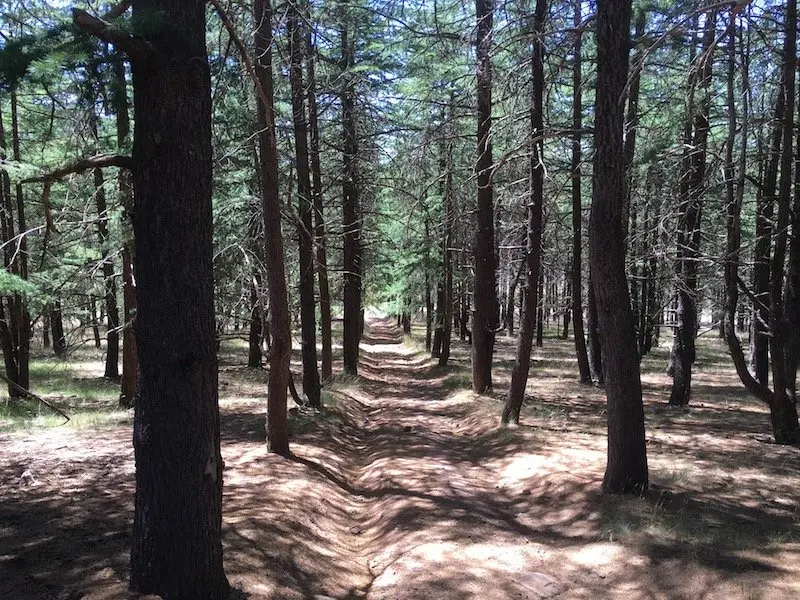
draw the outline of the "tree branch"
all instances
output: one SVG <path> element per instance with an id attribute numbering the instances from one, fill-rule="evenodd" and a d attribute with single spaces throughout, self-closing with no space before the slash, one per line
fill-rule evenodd
<path id="1" fill-rule="evenodd" d="M 152 45 L 142 39 L 133 36 L 120 30 L 106 20 L 96 17 L 81 9 L 73 8 L 72 13 L 73 24 L 86 33 L 112 44 L 117 48 L 123 51 L 133 60 L 146 59 L 153 56 L 156 52 Z M 127 1 L 123 3 L 108 13 L 113 16 L 122 8 L 126 8 Z"/>
<path id="2" fill-rule="evenodd" d="M 230 38 L 233 42 L 240 54 L 241 59 L 245 69 L 253 82 L 259 99 L 263 106 L 268 120 L 271 119 L 272 105 L 257 75 L 254 67 L 250 58 L 248 50 L 237 33 L 234 25 L 227 13 L 218 0 L 209 0 L 209 4 L 213 7 L 218 14 Z"/>
<path id="3" fill-rule="evenodd" d="M 69 421 L 70 417 L 60 409 L 29 390 L 19 385 L 1 373 L 0 374 L 0 378 L 13 388 L 24 395 L 43 404 L 61 416 L 65 418 L 65 423 Z"/>
<path id="4" fill-rule="evenodd" d="M 127 169 L 131 169 L 133 165 L 131 157 L 126 155 L 108 154 L 101 154 L 95 156 L 78 159 L 78 160 L 54 171 L 46 174 L 28 178 L 21 180 L 20 183 L 34 183 L 38 182 L 49 183 L 59 180 L 70 174 L 83 172 L 90 169 L 108 167 L 115 167 Z"/>

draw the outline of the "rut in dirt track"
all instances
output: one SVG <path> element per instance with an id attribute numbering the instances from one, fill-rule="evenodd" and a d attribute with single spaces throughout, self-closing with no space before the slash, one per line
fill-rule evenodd
<path id="1" fill-rule="evenodd" d="M 524 493 L 507 495 L 499 483 L 497 463 L 519 449 L 517 443 L 497 427 L 497 422 L 476 414 L 470 393 L 452 394 L 443 385 L 444 370 L 431 366 L 427 357 L 403 345 L 402 333 L 387 322 L 375 323 L 362 343 L 360 383 L 338 392 L 347 397 L 352 410 L 335 435 L 336 447 L 327 457 L 338 456 L 340 460 L 326 464 L 322 456 L 306 457 L 302 446 L 297 449 L 297 460 L 343 489 L 351 502 L 349 534 L 353 559 L 367 571 L 367 583 L 354 590 L 354 597 L 385 598 L 469 597 L 516 598 L 548 597 L 557 593 L 558 583 L 544 574 L 528 572 L 538 550 L 527 544 L 535 532 L 518 520 L 515 507 L 528 499 Z"/>

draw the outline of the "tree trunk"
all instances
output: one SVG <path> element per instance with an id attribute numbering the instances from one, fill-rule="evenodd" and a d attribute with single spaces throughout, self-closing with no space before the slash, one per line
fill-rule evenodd
<path id="1" fill-rule="evenodd" d="M 119 313 L 117 303 L 117 295 L 115 273 L 113 257 L 109 245 L 109 218 L 104 183 L 104 175 L 101 168 L 97 168 L 92 171 L 95 189 L 95 198 L 98 214 L 97 228 L 102 262 L 105 310 L 107 319 L 107 327 L 106 338 L 107 344 L 104 377 L 114 379 L 119 379 Z M 92 97 L 92 106 L 89 113 L 91 133 L 95 141 L 99 146 L 99 139 L 97 127 L 97 116 L 94 104 L 95 99 Z M 93 313 L 93 324 L 97 323 Z"/>
<path id="2" fill-rule="evenodd" d="M 123 362 L 121 385 L 121 391 L 119 401 L 120 406 L 130 408 L 134 406 L 136 397 L 138 376 L 138 355 L 134 325 L 137 304 L 134 274 L 132 260 L 132 250 L 129 244 L 125 244 L 122 251 L 123 271 L 123 307 L 125 318 L 123 333 L 122 364 Z"/>
<path id="3" fill-rule="evenodd" d="M 669 404 L 675 406 L 688 406 L 691 393 L 692 368 L 696 354 L 695 345 L 698 323 L 696 302 L 702 204 L 705 188 L 706 157 L 711 103 L 711 77 L 712 55 L 716 29 L 716 12 L 707 13 L 701 58 L 702 64 L 692 71 L 688 101 L 686 152 L 684 162 L 686 169 L 683 175 L 681 209 L 678 237 L 678 308 L 671 362 L 674 367 L 673 382 Z M 697 85 L 701 88 L 702 98 L 698 107 L 694 106 L 694 92 Z"/>
<path id="4" fill-rule="evenodd" d="M 62 309 L 60 300 L 56 299 L 53 303 L 50 315 L 50 320 L 53 342 L 53 350 L 55 355 L 59 357 L 65 356 L 66 352 L 66 341 L 64 333 L 63 324 Z"/>
<path id="5" fill-rule="evenodd" d="M 332 320 L 327 260 L 326 231 L 322 190 L 322 173 L 320 157 L 320 145 L 316 88 L 315 63 L 316 49 L 310 29 L 307 33 L 307 68 L 308 78 L 307 87 L 308 99 L 312 192 L 314 211 L 314 235 L 316 247 L 316 261 L 319 295 L 321 351 L 321 379 L 326 381 L 332 378 Z"/>
<path id="6" fill-rule="evenodd" d="M 619 101 L 625 89 L 628 73 L 631 4 L 630 0 L 599 0 L 597 16 L 597 76 L 594 177 L 592 208 L 589 234 L 592 281 L 596 299 L 608 403 L 608 460 L 602 488 L 607 493 L 639 493 L 647 487 L 648 481 L 642 393 L 633 317 L 625 274 L 622 215 L 625 195 L 623 133 L 623 109 Z"/>
<path id="7" fill-rule="evenodd" d="M 774 400 L 771 410 L 776 443 L 785 444 L 800 442 L 800 429 L 796 405 L 792 394 L 787 392 L 786 358 L 789 340 L 785 318 L 787 302 L 784 293 L 784 281 L 786 273 L 786 259 L 792 197 L 792 167 L 794 160 L 793 146 L 795 87 L 795 77 L 797 58 L 797 0 L 787 0 L 785 13 L 783 58 L 783 85 L 781 93 L 784 97 L 784 113 L 781 125 L 783 129 L 780 159 L 780 176 L 777 210 L 776 230 L 770 277 L 770 354 L 772 358 L 772 369 Z"/>
<path id="8" fill-rule="evenodd" d="M 261 343 L 263 327 L 261 316 L 262 313 L 260 299 L 259 287 L 254 280 L 250 285 L 250 299 L 251 311 L 250 326 L 248 336 L 248 368 L 260 369 L 262 360 Z"/>
<path id="9" fill-rule="evenodd" d="M 7 295 L 5 306 L 0 317 L 0 340 L 3 350 L 7 376 L 16 386 L 9 385 L 9 396 L 13 398 L 21 396 L 19 388 L 29 389 L 29 370 L 31 322 L 25 295 L 21 293 Z M 23 280 L 28 278 L 27 230 L 23 190 L 20 183 L 15 184 L 12 196 L 11 183 L 7 173 L 3 171 L 1 186 L 5 212 L 3 223 L 5 248 L 4 255 L 6 269 Z M 14 161 L 21 161 L 17 95 L 12 90 L 11 95 L 12 156 Z M 0 157 L 7 157 L 5 133 L 0 114 Z M 13 218 L 16 212 L 16 224 Z M 15 229 L 19 236 L 15 237 Z"/>
<path id="10" fill-rule="evenodd" d="M 343 85 L 341 93 L 343 134 L 343 199 L 342 210 L 344 289 L 343 296 L 343 363 L 345 374 L 358 375 L 359 347 L 361 332 L 361 303 L 362 281 L 361 246 L 361 223 L 358 172 L 358 151 L 357 122 L 355 100 L 355 79 L 353 71 L 355 59 L 355 43 L 354 34 L 351 30 L 348 0 L 342 0 L 343 16 L 340 33 Z"/>
<path id="11" fill-rule="evenodd" d="M 128 409 L 134 406 L 136 397 L 138 376 L 138 354 L 134 326 L 136 311 L 136 296 L 133 257 L 135 253 L 135 240 L 130 230 L 123 243 L 122 253 L 123 271 L 123 325 L 122 372 L 119 405 Z M 117 147 L 121 152 L 128 147 L 130 135 L 130 122 L 124 57 L 118 53 L 112 61 L 112 68 L 114 85 L 111 87 L 117 137 Z M 135 212 L 131 171 L 120 169 L 118 176 L 118 200 L 133 227 Z"/>
<path id="12" fill-rule="evenodd" d="M 269 359 L 269 372 L 267 418 L 267 443 L 270 451 L 285 456 L 289 454 L 287 407 L 287 390 L 289 385 L 291 352 L 291 331 L 284 260 L 284 251 L 281 227 L 281 202 L 278 185 L 278 164 L 274 112 L 272 60 L 272 10 L 269 0 L 254 0 L 254 20 L 257 25 L 254 36 L 255 68 L 259 83 L 266 96 L 267 105 L 262 101 L 258 103 L 258 122 L 259 162 L 265 245 L 265 263 L 267 267 L 267 283 L 269 295 L 269 310 L 268 321 L 271 340 Z"/>
<path id="13" fill-rule="evenodd" d="M 538 276 L 538 283 L 532 288 L 528 287 L 529 290 L 535 290 L 535 294 L 537 298 L 536 319 L 536 324 L 535 328 L 536 336 L 535 347 L 543 347 L 544 313 L 544 276 L 540 268 Z"/>
<path id="14" fill-rule="evenodd" d="M 544 29 L 547 12 L 546 0 L 536 0 L 532 36 L 532 93 L 530 114 L 532 143 L 530 171 L 530 195 L 527 207 L 526 250 L 526 278 L 529 291 L 521 318 L 518 342 L 508 395 L 501 416 L 502 424 L 519 423 L 520 412 L 524 399 L 530 365 L 531 348 L 534 331 L 534 318 L 537 308 L 538 294 L 534 291 L 540 278 L 540 272 L 542 248 L 544 164 L 543 138 L 544 130 L 543 100 L 545 83 L 544 78 Z"/>
<path id="15" fill-rule="evenodd" d="M 95 349 L 100 349 L 102 344 L 99 330 L 96 300 L 93 295 L 88 297 L 87 307 L 89 314 L 89 318 L 91 325 Z"/>
<path id="16" fill-rule="evenodd" d="M 575 0 L 574 6 L 573 23 L 576 29 L 576 37 L 573 62 L 573 128 L 571 166 L 572 220 L 572 255 L 571 262 L 573 326 L 580 384 L 592 384 L 592 378 L 590 370 L 584 331 L 582 269 L 582 127 L 582 30 L 580 26 L 582 19 L 582 0 Z"/>
<path id="17" fill-rule="evenodd" d="M 150 38 L 151 53 L 131 57 L 134 89 L 135 139 L 133 145 L 137 287 L 136 331 L 140 374 L 133 433 L 136 468 L 136 495 L 131 560 L 131 590 L 178 599 L 227 599 L 230 587 L 223 571 L 221 535 L 222 474 L 223 468 L 220 446 L 213 274 L 212 166 L 210 77 L 205 44 L 205 3 L 198 0 L 162 0 L 134 6 L 134 20 L 169 24 Z"/>
<path id="18" fill-rule="evenodd" d="M 493 17 L 493 0 L 476 0 L 477 38 L 476 59 L 478 124 L 477 131 L 478 140 L 476 169 L 477 175 L 477 200 L 476 223 L 473 246 L 475 275 L 474 292 L 474 305 L 472 329 L 472 386 L 475 393 L 483 393 L 492 389 L 492 359 L 496 321 L 497 299 L 495 275 L 496 267 L 495 262 L 492 172 L 493 165 L 491 133 L 492 115 L 492 88 L 491 61 Z"/>
<path id="19" fill-rule="evenodd" d="M 290 40 L 290 76 L 296 164 L 298 199 L 298 215 L 299 281 L 301 324 L 301 351 L 303 370 L 303 391 L 310 406 L 320 407 L 320 381 L 317 361 L 316 338 L 316 313 L 314 289 L 315 271 L 313 257 L 313 224 L 311 188 L 308 148 L 308 132 L 306 118 L 303 78 L 303 56 L 306 43 L 306 38 L 301 27 L 301 16 L 296 3 L 288 4 L 287 23 Z"/>

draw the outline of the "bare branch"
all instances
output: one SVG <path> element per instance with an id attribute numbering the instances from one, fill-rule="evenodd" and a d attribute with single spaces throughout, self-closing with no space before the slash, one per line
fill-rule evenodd
<path id="1" fill-rule="evenodd" d="M 112 44 L 119 49 L 125 52 L 132 60 L 145 59 L 153 56 L 156 52 L 152 45 L 142 39 L 133 36 L 120 30 L 106 20 L 96 17 L 81 9 L 72 8 L 73 24 L 86 33 Z M 114 14 L 116 10 L 112 9 L 109 14 Z"/>
<path id="2" fill-rule="evenodd" d="M 59 180 L 70 174 L 81 173 L 90 169 L 108 167 L 115 167 L 127 169 L 132 169 L 132 160 L 130 156 L 114 154 L 102 154 L 94 156 L 78 159 L 78 160 L 54 171 L 43 175 L 27 178 L 20 181 L 20 183 L 35 183 L 37 182 L 48 183 Z"/>

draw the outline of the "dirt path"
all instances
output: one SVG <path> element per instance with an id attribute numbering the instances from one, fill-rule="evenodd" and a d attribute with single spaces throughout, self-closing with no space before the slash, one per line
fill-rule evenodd
<path id="1" fill-rule="evenodd" d="M 240 600 L 349 598 L 390 600 L 559 598 L 564 599 L 743 600 L 800 598 L 800 548 L 798 532 L 800 475 L 797 450 L 763 445 L 742 430 L 754 417 L 732 404 L 698 403 L 692 414 L 663 413 L 662 402 L 648 400 L 648 433 L 653 491 L 643 498 L 609 498 L 599 494 L 605 451 L 603 393 L 579 387 L 558 354 L 537 361 L 536 398 L 526 406 L 521 429 L 498 429 L 499 398 L 475 397 L 463 387 L 468 348 L 457 345 L 451 370 L 432 367 L 425 353 L 406 344 L 390 322 L 374 322 L 362 346 L 361 376 L 355 381 L 339 380 L 326 395 L 327 410 L 320 414 L 293 413 L 292 459 L 268 455 L 264 441 L 264 376 L 242 368 L 240 355 L 224 357 L 221 375 L 221 417 L 225 476 L 223 530 L 226 572 Z M 129 597 L 126 589 L 133 497 L 133 466 L 129 423 L 95 432 L 51 429 L 0 435 L 0 597 L 4 600 L 110 600 Z M 498 362 L 511 353 L 511 341 L 499 340 Z"/>

